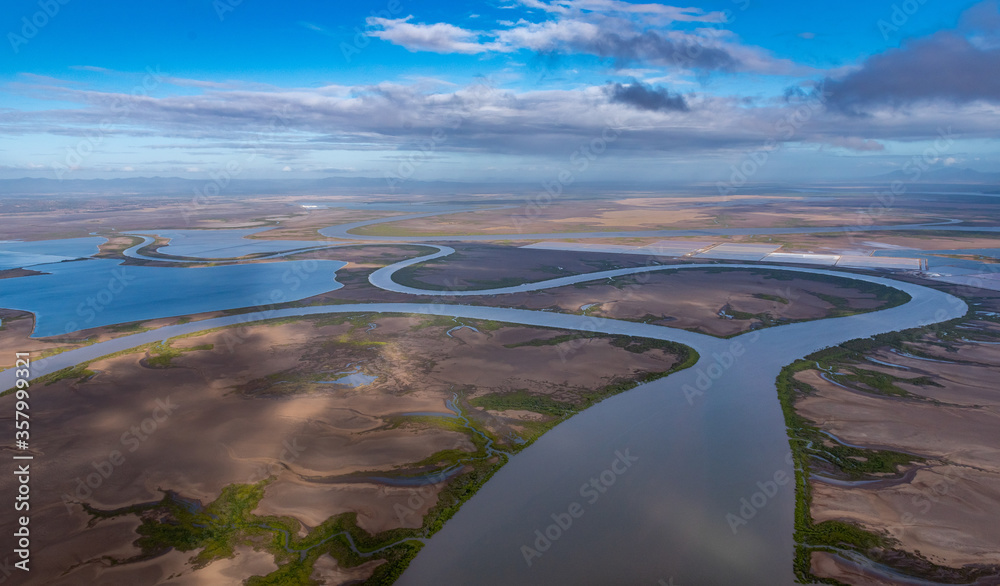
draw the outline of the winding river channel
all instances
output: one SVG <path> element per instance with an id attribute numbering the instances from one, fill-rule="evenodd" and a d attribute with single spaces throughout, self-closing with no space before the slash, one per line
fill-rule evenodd
<path id="1" fill-rule="evenodd" d="M 35 362 L 32 375 L 39 376 L 132 347 L 187 333 L 274 318 L 348 312 L 396 312 L 447 316 L 670 340 L 695 348 L 701 359 L 694 367 L 610 398 L 562 423 L 510 460 L 427 544 L 403 575 L 399 584 L 792 584 L 794 483 L 778 481 L 792 477 L 788 440 L 773 381 L 783 366 L 812 352 L 851 339 L 940 322 L 965 315 L 966 303 L 937 290 L 884 278 L 817 269 L 756 265 L 726 265 L 732 268 L 763 268 L 847 277 L 893 287 L 911 295 L 911 302 L 883 311 L 769 328 L 726 340 L 679 329 L 579 315 L 447 303 L 449 297 L 539 290 L 641 272 L 697 268 L 705 265 L 636 267 L 560 278 L 514 287 L 475 291 L 425 291 L 397 284 L 392 277 L 401 268 L 452 253 L 448 247 L 437 247 L 437 252 L 374 271 L 370 283 L 395 292 L 440 296 L 437 303 L 369 303 L 259 311 L 160 328 L 69 351 Z M 0 371 L 0 389 L 13 387 L 14 371 Z M 350 225 L 327 230 L 329 236 L 346 234 Z M 575 368 L 571 352 L 560 368 Z M 755 230 L 759 233 L 791 233 L 779 230 Z"/>

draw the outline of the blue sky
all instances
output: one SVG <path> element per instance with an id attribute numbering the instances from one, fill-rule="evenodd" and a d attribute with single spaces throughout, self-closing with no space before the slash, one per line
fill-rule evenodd
<path id="1" fill-rule="evenodd" d="M 1 22 L 5 40 L 0 49 L 0 177 L 100 178 L 159 175 L 201 178 L 231 167 L 244 177 L 388 176 L 406 180 L 547 180 L 568 167 L 582 180 L 633 179 L 715 182 L 730 177 L 733 165 L 766 155 L 768 159 L 753 181 L 852 179 L 902 169 L 918 155 L 929 166 L 957 166 L 999 172 L 1000 18 L 997 2 L 918 0 L 880 2 L 849 0 L 833 3 L 722 0 L 678 5 L 607 0 L 387 1 L 332 4 L 298 0 L 179 0 L 167 3 L 8 0 Z M 947 148 L 938 137 L 950 127 Z"/>

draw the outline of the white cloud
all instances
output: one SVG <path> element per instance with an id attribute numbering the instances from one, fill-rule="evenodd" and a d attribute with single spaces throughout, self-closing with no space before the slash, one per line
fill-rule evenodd
<path id="1" fill-rule="evenodd" d="M 617 0 L 573 0 L 564 3 L 569 9 L 598 11 L 603 12 L 663 16 L 672 21 L 693 22 L 704 22 L 721 23 L 726 22 L 726 14 L 720 11 L 708 13 L 701 9 L 689 7 L 685 8 L 656 4 L 634 4 Z"/>
<path id="2" fill-rule="evenodd" d="M 401 19 L 389 19 L 377 17 L 369 17 L 367 21 L 369 25 L 381 26 L 383 30 L 375 30 L 368 34 L 404 47 L 411 51 L 426 51 L 438 53 L 451 53 L 474 54 L 500 49 L 491 44 L 479 42 L 480 33 L 463 29 L 447 23 L 423 24 L 413 24 L 409 22 L 414 17 L 411 15 Z"/>
<path id="3" fill-rule="evenodd" d="M 384 83 L 373 86 L 303 88 L 243 89 L 206 89 L 204 93 L 149 97 L 135 102 L 127 122 L 115 127 L 115 135 L 137 137 L 155 143 L 140 151 L 150 160 L 163 161 L 157 149 L 178 149 L 245 154 L 249 145 L 263 157 L 282 161 L 277 168 L 300 160 L 311 151 L 404 152 L 418 148 L 437 133 L 445 133 L 434 149 L 438 152 L 560 156 L 599 135 L 609 124 L 625 128 L 615 146 L 616 152 L 727 153 L 759 148 L 769 139 L 832 146 L 859 151 L 880 151 L 883 142 L 936 140 L 940 128 L 950 128 L 964 139 L 994 138 L 1000 134 L 1000 118 L 992 104 L 976 103 L 947 107 L 917 104 L 901 112 L 887 107 L 862 118 L 825 110 L 820 103 L 806 103 L 809 116 L 800 125 L 802 102 L 765 100 L 749 103 L 737 97 L 720 97 L 701 92 L 683 94 L 687 109 L 639 109 L 634 101 L 611 100 L 606 86 L 540 91 L 510 91 L 487 86 L 460 87 Z M 48 85 L 34 87 L 47 99 L 79 104 L 72 108 L 24 110 L 6 118 L 4 128 L 7 135 L 48 135 L 83 137 L 95 134 L 123 94 L 64 87 L 59 91 Z M 648 92 L 676 96 L 676 88 L 648 88 Z M 185 163 L 188 172 L 197 173 L 201 168 Z"/>
<path id="4" fill-rule="evenodd" d="M 868 140 L 857 137 L 841 137 L 835 136 L 833 137 L 819 138 L 816 142 L 850 150 L 861 152 L 884 151 L 885 149 L 884 145 L 877 141 L 873 140 Z"/>
<path id="5" fill-rule="evenodd" d="M 705 26 L 683 30 L 669 27 L 676 22 L 720 25 L 726 22 L 724 13 L 656 4 L 634 4 L 613 0 L 572 0 L 550 3 L 533 0 L 521 0 L 524 6 L 543 10 L 551 16 L 538 22 L 500 20 L 497 29 L 480 31 L 466 29 L 447 23 L 413 23 L 413 15 L 398 19 L 371 17 L 366 21 L 375 29 L 370 35 L 414 51 L 467 54 L 508 53 L 523 50 L 551 53 L 587 54 L 613 60 L 618 67 L 625 67 L 632 63 L 698 70 L 747 71 L 770 74 L 813 73 L 811 69 L 798 66 L 790 60 L 775 58 L 762 48 L 742 45 L 735 34 L 720 26 Z"/>

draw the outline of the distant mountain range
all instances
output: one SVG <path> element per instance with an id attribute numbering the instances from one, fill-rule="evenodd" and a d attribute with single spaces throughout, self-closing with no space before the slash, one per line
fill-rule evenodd
<path id="1" fill-rule="evenodd" d="M 530 186 L 504 184 L 502 188 L 495 185 L 438 181 L 433 182 L 412 180 L 400 181 L 393 184 L 382 178 L 343 178 L 333 177 L 313 179 L 234 179 L 218 178 L 189 179 L 174 177 L 140 177 L 107 179 L 58 179 L 39 178 L 0 179 L 0 196 L 50 196 L 54 197 L 75 196 L 122 196 L 135 195 L 169 197 L 223 197 L 247 195 L 288 195 L 301 196 L 364 195 L 455 194 L 481 194 L 517 191 Z"/>
<path id="2" fill-rule="evenodd" d="M 993 185 L 1000 184 L 1000 173 L 986 173 L 968 168 L 943 167 L 923 172 L 915 179 L 915 170 L 907 171 L 899 170 L 869 178 L 873 180 L 882 181 L 892 181 L 897 180 L 912 183 L 932 183 L 936 184 L 949 183 Z"/>
<path id="3" fill-rule="evenodd" d="M 221 197 L 254 195 L 329 196 L 378 196 L 382 199 L 390 199 L 394 196 L 428 195 L 485 196 L 507 195 L 513 198 L 543 193 L 542 181 L 512 182 L 467 182 L 404 180 L 392 183 L 383 178 L 361 177 L 330 177 L 311 179 L 292 178 L 284 179 L 190 179 L 175 177 L 137 177 L 108 179 L 68 179 L 34 178 L 0 179 L 0 196 L 24 197 L 29 196 L 68 197 L 77 196 L 100 197 L 128 196 L 191 197 Z M 860 184 L 883 185 L 894 180 L 936 186 L 946 191 L 948 186 L 983 186 L 987 192 L 1000 192 L 1000 173 L 986 173 L 967 168 L 943 167 L 928 170 L 915 179 L 913 173 L 900 170 L 859 180 L 839 182 L 821 182 L 811 186 L 822 190 L 842 184 L 856 186 Z M 684 184 L 673 182 L 581 181 L 555 187 L 576 197 L 596 197 L 603 193 L 642 192 L 652 194 L 678 190 L 689 195 L 717 194 L 717 183 Z M 766 183 L 749 183 L 739 192 L 760 193 L 810 187 L 804 184 L 770 182 Z"/>
<path id="4" fill-rule="evenodd" d="M 168 197 L 224 197 L 248 195 L 288 195 L 306 198 L 310 196 L 378 196 L 382 198 L 417 195 L 496 196 L 526 197 L 546 192 L 542 181 L 505 182 L 422 181 L 414 179 L 390 181 L 384 178 L 360 177 L 331 177 L 312 179 L 233 179 L 227 182 L 223 177 L 216 181 L 210 178 L 192 179 L 173 177 L 139 177 L 108 179 L 66 179 L 34 178 L 0 179 L 0 196 L 26 197 L 30 196 L 69 197 L 76 196 L 105 197 L 134 195 Z M 557 197 L 563 192 L 585 197 L 603 193 L 639 192 L 656 191 L 681 187 L 679 183 L 632 182 L 615 180 L 591 181 L 576 181 L 565 185 L 549 179 L 550 189 L 560 192 L 552 196 Z M 715 193 L 717 188 L 713 184 L 694 190 Z"/>
<path id="5" fill-rule="evenodd" d="M 28 195 L 60 195 L 69 194 L 92 195 L 122 195 L 135 194 L 169 196 L 195 196 L 200 193 L 212 196 L 289 193 L 316 193 L 334 188 L 359 189 L 381 188 L 385 191 L 390 191 L 386 180 L 371 178 L 272 179 L 228 179 L 222 176 L 218 178 L 188 179 L 176 177 L 149 177 L 102 179 L 73 179 L 25 178 L 0 180 L 0 193 Z M 405 187 L 407 182 L 402 182 L 397 189 Z"/>

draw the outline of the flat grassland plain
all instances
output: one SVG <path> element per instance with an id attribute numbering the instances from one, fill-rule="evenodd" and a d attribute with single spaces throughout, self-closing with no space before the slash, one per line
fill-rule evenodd
<path id="1" fill-rule="evenodd" d="M 33 450 L 38 456 L 33 499 L 33 549 L 40 563 L 28 584 L 310 584 L 392 583 L 422 546 L 507 461 L 555 426 L 601 400 L 693 365 L 699 355 L 682 344 L 644 338 L 439 316 L 354 312 L 256 321 L 164 339 L 76 365 L 32 381 Z M 874 313 L 908 302 L 900 291 L 858 280 L 767 268 L 670 269 L 699 259 L 528 249 L 533 234 L 595 233 L 572 241 L 642 247 L 670 237 L 601 237 L 603 232 L 697 230 L 707 233 L 676 240 L 774 244 L 786 252 L 860 255 L 907 250 L 944 262 L 970 262 L 983 274 L 998 261 L 986 251 L 1000 248 L 1000 234 L 991 231 L 992 206 L 983 197 L 903 199 L 873 215 L 866 194 L 810 195 L 766 194 L 728 198 L 628 195 L 531 207 L 512 200 L 426 201 L 453 206 L 454 212 L 366 225 L 348 232 L 358 239 L 323 237 L 326 227 L 413 215 L 416 206 L 373 206 L 343 198 L 269 196 L 191 206 L 172 198 L 91 198 L 0 201 L 0 210 L 10 219 L 0 240 L 40 241 L 96 235 L 105 239 L 94 258 L 119 259 L 125 265 L 184 267 L 321 260 L 347 262 L 336 274 L 340 289 L 266 309 L 383 302 L 493 306 L 648 324 L 722 338 L 787 324 Z M 971 310 L 961 319 L 842 344 L 787 365 L 775 383 L 796 467 L 795 577 L 806 582 L 882 584 L 918 579 L 944 583 L 1000 584 L 1000 406 L 995 382 L 1000 363 L 1000 292 L 944 283 L 910 270 L 891 277 L 945 291 L 966 301 Z M 39 265 L 0 271 L 0 368 L 10 369 L 17 351 L 44 358 L 150 330 L 260 310 L 251 308 L 162 317 L 33 339 L 34 315 L 1 306 L 4 279 L 30 279 L 46 270 Z M 136 233 L 260 228 L 246 240 L 314 242 L 317 248 L 273 258 L 263 254 L 203 259 L 172 254 L 166 237 L 126 256 L 144 241 Z M 427 293 L 412 295 L 383 290 L 367 281 L 374 270 L 434 252 L 421 244 L 379 238 L 468 236 L 497 236 L 493 241 L 452 242 L 453 254 L 400 269 L 393 281 Z M 574 275 L 655 264 L 662 270 L 525 292 L 444 298 L 440 292 L 497 289 Z M 951 220 L 964 227 L 867 232 L 867 226 L 934 224 Z M 16 520 L 4 515 L 0 532 L 14 531 Z M 12 413 L 14 396 L 0 397 L 4 413 Z M 7 495 L 15 481 L 3 477 L 0 488 Z M 747 230 L 745 234 L 711 234 L 726 229 Z"/>

